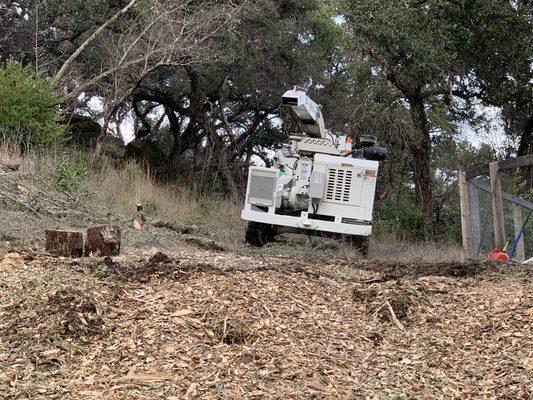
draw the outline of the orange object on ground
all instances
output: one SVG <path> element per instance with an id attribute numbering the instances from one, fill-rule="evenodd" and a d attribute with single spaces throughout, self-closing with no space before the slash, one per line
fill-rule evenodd
<path id="1" fill-rule="evenodd" d="M 494 249 L 490 254 L 490 258 L 494 260 L 503 261 L 508 261 L 509 259 L 509 258 L 508 254 L 498 249 Z"/>

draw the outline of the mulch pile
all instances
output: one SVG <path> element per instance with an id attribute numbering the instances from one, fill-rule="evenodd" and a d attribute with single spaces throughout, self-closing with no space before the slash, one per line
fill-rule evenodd
<path id="1" fill-rule="evenodd" d="M 0 262 L 0 398 L 65 399 L 276 399 L 450 399 L 489 398 L 530 399 L 533 394 L 533 273 L 524 267 L 497 267 L 477 262 L 463 268 L 470 273 L 452 273 L 448 266 L 423 265 L 385 266 L 369 262 L 356 266 L 299 264 L 295 261 L 215 252 L 184 250 L 172 255 L 153 253 L 142 258 L 91 259 L 74 263 L 40 256 L 30 259 L 18 254 L 7 254 Z"/>
<path id="2" fill-rule="evenodd" d="M 394 323 L 399 329 L 405 330 L 404 323 L 407 321 L 413 321 L 425 316 L 431 312 L 431 303 L 429 300 L 428 285 L 422 282 L 405 280 L 396 280 L 379 284 L 375 283 L 368 285 L 357 285 L 353 292 L 353 297 L 356 302 L 361 302 L 367 306 L 368 312 L 371 316 L 378 319 L 383 322 L 387 322 Z"/>

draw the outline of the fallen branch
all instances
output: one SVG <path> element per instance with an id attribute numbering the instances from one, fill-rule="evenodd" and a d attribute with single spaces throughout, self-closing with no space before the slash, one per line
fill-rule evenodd
<path id="1" fill-rule="evenodd" d="M 401 331 L 405 331 L 405 327 L 403 325 L 399 320 L 396 315 L 389 301 L 387 299 L 385 302 L 390 312 L 391 316 L 391 318 L 394 323 Z"/>
<path id="2" fill-rule="evenodd" d="M 164 228 L 177 232 L 181 234 L 189 234 L 193 232 L 196 228 L 195 226 L 186 226 L 176 222 L 161 220 L 156 220 L 152 222 L 152 226 L 156 227 L 157 228 Z"/>

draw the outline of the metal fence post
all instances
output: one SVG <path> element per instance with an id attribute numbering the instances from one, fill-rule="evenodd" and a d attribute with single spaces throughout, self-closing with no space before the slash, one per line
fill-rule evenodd
<path id="1" fill-rule="evenodd" d="M 522 217 L 521 206 L 517 204 L 513 204 L 513 215 L 514 233 L 516 238 L 520 234 L 522 227 Z M 523 233 L 520 239 L 517 244 L 515 251 L 515 257 L 519 262 L 525 261 L 525 253 L 524 236 Z"/>

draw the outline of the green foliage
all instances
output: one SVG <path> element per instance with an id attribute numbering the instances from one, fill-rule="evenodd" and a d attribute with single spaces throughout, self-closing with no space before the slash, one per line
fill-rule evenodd
<path id="1" fill-rule="evenodd" d="M 30 66 L 24 67 L 20 62 L 8 62 L 0 71 L 0 127 L 5 135 L 20 135 L 23 140 L 36 144 L 48 144 L 60 142 L 64 138 L 66 131 L 65 127 L 60 123 L 62 115 L 58 105 L 60 95 L 54 91 L 51 85 L 39 72 L 35 72 Z"/>
<path id="2" fill-rule="evenodd" d="M 80 159 L 72 160 L 65 156 L 63 156 L 57 163 L 56 167 L 52 173 L 52 177 L 58 189 L 67 192 L 72 192 L 79 189 L 89 175 L 89 168 L 86 162 Z"/>
<path id="3" fill-rule="evenodd" d="M 376 232 L 385 232 L 403 236 L 408 239 L 419 239 L 422 234 L 422 215 L 420 210 L 415 206 L 414 193 L 411 189 L 405 188 L 404 193 L 397 192 L 381 201 L 377 210 L 378 218 L 375 224 Z"/>
<path id="4" fill-rule="evenodd" d="M 453 196 L 446 197 L 441 201 L 437 203 L 435 209 L 435 218 L 436 222 L 435 227 L 434 238 L 437 242 L 448 243 L 452 243 L 461 244 L 461 224 L 460 213 L 459 198 L 458 194 Z"/>
<path id="5" fill-rule="evenodd" d="M 280 129 L 274 126 L 270 121 L 266 121 L 260 128 L 257 133 L 253 140 L 254 145 L 256 145 L 268 148 L 272 148 L 287 140 L 287 134 Z"/>
<path id="6" fill-rule="evenodd" d="M 109 270 L 107 266 L 102 264 L 97 267 L 95 271 L 95 275 L 99 278 L 104 278 L 108 276 L 109 272 Z"/>
<path id="7" fill-rule="evenodd" d="M 349 25 L 354 36 L 354 43 L 366 52 L 381 66 L 386 74 L 393 73 L 401 80 L 401 85 L 414 86 L 437 82 L 446 76 L 446 71 L 453 63 L 456 53 L 450 36 L 448 22 L 439 17 L 439 9 L 423 3 L 413 3 L 401 1 L 381 0 L 368 1 L 354 0 L 345 0 L 343 8 L 349 21 Z"/>
<path id="8" fill-rule="evenodd" d="M 522 169 L 516 169 L 510 172 L 506 179 L 508 181 L 504 191 L 528 201 L 533 201 L 533 189 L 527 179 L 525 175 L 526 173 L 525 169 L 533 169 L 533 165 Z M 531 174 L 531 171 L 528 172 Z"/>

